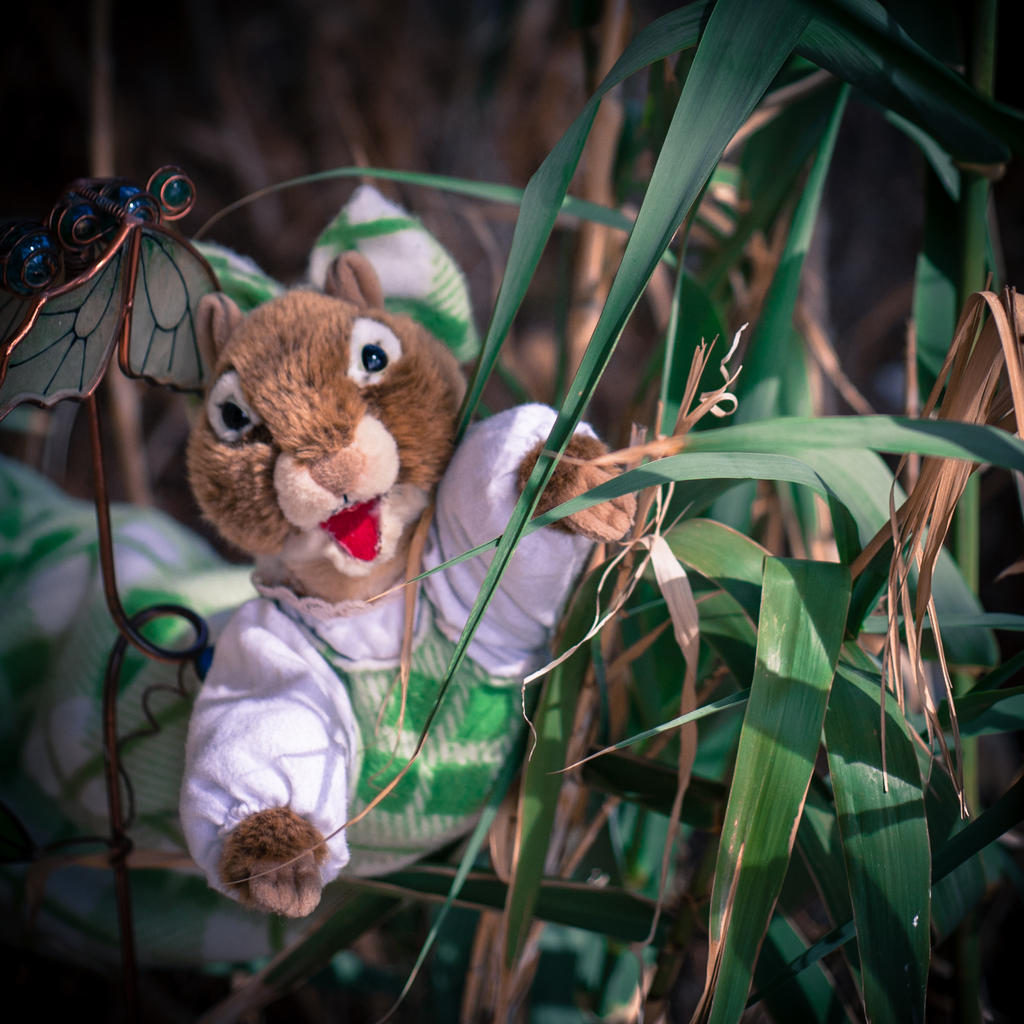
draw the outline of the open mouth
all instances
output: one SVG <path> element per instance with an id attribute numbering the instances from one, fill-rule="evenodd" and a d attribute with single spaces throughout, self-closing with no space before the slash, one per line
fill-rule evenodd
<path id="1" fill-rule="evenodd" d="M 371 561 L 379 554 L 381 540 L 379 516 L 379 498 L 374 498 L 367 501 L 343 508 L 318 525 L 328 532 L 346 552 L 353 557 L 362 561 Z"/>

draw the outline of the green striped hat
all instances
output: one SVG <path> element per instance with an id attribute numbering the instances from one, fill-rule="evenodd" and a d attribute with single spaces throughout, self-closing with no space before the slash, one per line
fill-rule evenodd
<path id="1" fill-rule="evenodd" d="M 464 275 L 450 255 L 422 223 L 369 185 L 361 185 L 313 244 L 308 272 L 308 283 L 322 290 L 330 263 L 343 252 L 357 250 L 372 263 L 380 279 L 388 311 L 409 315 L 447 345 L 462 363 L 473 359 L 479 352 L 480 340 L 473 321 L 468 289 Z M 282 293 L 285 287 L 264 273 L 253 260 L 212 242 L 196 243 L 215 271 L 221 288 L 246 312 Z"/>

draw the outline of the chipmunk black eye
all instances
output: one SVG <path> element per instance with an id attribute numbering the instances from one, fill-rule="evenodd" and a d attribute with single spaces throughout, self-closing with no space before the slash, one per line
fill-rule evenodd
<path id="1" fill-rule="evenodd" d="M 375 344 L 368 344 L 362 347 L 361 356 L 361 360 L 364 368 L 367 372 L 374 373 L 381 371 L 388 365 L 388 357 L 384 349 Z"/>
<path id="2" fill-rule="evenodd" d="M 219 406 L 222 421 L 225 427 L 230 431 L 241 431 L 252 422 L 245 411 L 232 401 L 226 401 Z"/>

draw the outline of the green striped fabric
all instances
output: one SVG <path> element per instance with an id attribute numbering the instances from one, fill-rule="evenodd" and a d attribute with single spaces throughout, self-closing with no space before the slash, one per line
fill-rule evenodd
<path id="1" fill-rule="evenodd" d="M 26 827 L 36 845 L 109 834 L 102 748 L 102 690 L 107 658 L 117 635 L 105 604 L 99 570 L 94 509 L 90 503 L 71 499 L 26 467 L 0 457 L 0 590 L 4 595 L 4 614 L 0 618 L 0 798 Z M 351 874 L 377 874 L 399 866 L 464 834 L 480 809 L 523 724 L 519 680 L 492 677 L 468 660 L 451 684 L 432 724 L 425 749 L 393 793 L 350 830 Z M 295 937 L 310 921 L 284 926 L 217 894 L 182 861 L 179 868 L 131 872 L 138 951 L 142 963 L 182 965 L 268 956 L 285 935 Z M 125 737 L 146 725 L 143 705 L 146 700 L 161 729 L 123 744 L 123 761 L 131 786 L 135 814 L 129 837 L 144 856 L 155 851 L 186 856 L 178 820 L 178 801 L 188 717 L 198 681 L 190 669 L 184 675 L 185 693 L 174 693 L 178 670 L 130 651 L 125 660 L 117 703 L 119 733 Z M 157 511 L 115 505 L 112 509 L 120 596 L 129 613 L 160 601 L 182 604 L 208 617 L 214 630 L 253 595 L 248 566 L 227 565 L 203 540 Z M 431 711 L 454 645 L 429 622 L 414 649 L 405 715 L 400 731 L 397 667 L 349 674 L 341 657 L 317 644 L 348 688 L 365 745 L 351 814 L 357 813 L 407 764 Z M 115 961 L 119 951 L 112 873 L 99 867 L 63 866 L 48 875 L 39 906 L 30 915 L 26 864 L 0 866 L 0 898 L 12 912 L 0 915 L 0 938 L 19 944 L 38 943 L 63 956 Z M 165 618 L 146 629 L 152 639 L 169 646 L 191 640 L 190 626 Z M 345 892 L 342 885 L 328 887 L 320 914 L 328 914 Z M 61 852 L 96 854 L 103 846 L 91 843 Z"/>
<path id="2" fill-rule="evenodd" d="M 107 659 L 117 635 L 105 603 L 99 569 L 94 506 L 70 498 L 32 470 L 0 457 L 0 588 L 5 600 L 0 622 L 0 798 L 38 846 L 109 835 L 102 749 L 102 691 Z M 17 862 L 0 867 L 0 938 L 72 959 L 117 961 L 120 954 L 112 872 L 104 868 L 74 865 L 75 855 L 103 855 L 103 844 L 93 841 L 60 848 L 41 888 L 39 870 Z M 123 760 L 131 785 L 135 818 L 129 834 L 136 851 L 184 855 L 177 810 L 188 714 L 198 680 L 185 674 L 186 697 L 167 689 L 177 684 L 177 669 L 129 652 L 121 675 L 117 705 L 119 733 L 124 737 L 145 725 L 144 694 L 161 730 L 123 745 Z M 168 965 L 249 959 L 269 955 L 282 941 L 281 926 L 265 915 L 250 912 L 210 889 L 202 877 L 185 869 L 131 872 L 137 948 L 141 962 Z M 158 600 L 185 604 L 216 623 L 253 595 L 248 566 L 228 566 L 204 541 L 159 512 L 115 505 L 112 509 L 120 597 L 129 614 Z M 151 639 L 170 645 L 191 641 L 191 627 L 165 618 L 146 628 Z"/>
<path id="3" fill-rule="evenodd" d="M 243 312 L 248 312 L 257 306 L 276 297 L 284 291 L 284 287 L 261 270 L 254 261 L 218 244 L 209 242 L 194 242 L 197 248 L 210 264 L 218 280 L 219 289 L 233 299 Z"/>
<path id="4" fill-rule="evenodd" d="M 452 681 L 431 724 L 427 743 L 394 790 L 348 833 L 352 861 L 346 871 L 356 874 L 376 874 L 391 870 L 466 833 L 488 797 L 495 777 L 510 753 L 523 724 L 519 679 L 493 678 L 468 660 Z M 401 700 L 397 669 L 351 671 L 336 653 L 321 644 L 322 653 L 347 686 L 363 742 L 362 761 L 350 816 L 359 812 L 407 766 L 433 707 L 455 645 L 430 624 L 413 650 L 404 716 L 398 730 Z M 430 614 L 429 604 L 423 603 L 421 614 Z"/>
<path id="5" fill-rule="evenodd" d="M 387 310 L 410 316 L 450 348 L 461 363 L 472 360 L 479 353 L 480 339 L 473 321 L 469 291 L 462 271 L 443 247 L 421 222 L 385 199 L 371 186 L 360 186 L 353 198 L 318 236 L 311 253 L 312 283 L 321 288 L 326 267 L 342 252 L 356 250 L 366 255 L 381 276 Z M 221 289 L 246 312 L 284 292 L 284 286 L 265 273 L 253 260 L 213 242 L 200 241 L 194 243 L 213 268 Z"/>

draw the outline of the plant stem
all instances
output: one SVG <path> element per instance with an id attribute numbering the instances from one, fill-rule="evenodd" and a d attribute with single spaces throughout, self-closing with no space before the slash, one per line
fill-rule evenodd
<path id="1" fill-rule="evenodd" d="M 966 169 L 963 173 L 960 207 L 961 244 L 958 307 L 962 308 L 969 295 L 986 287 L 987 210 L 989 199 L 989 183 L 981 174 Z M 972 910 L 965 917 L 958 929 L 956 940 L 957 979 L 957 1017 L 964 1024 L 980 1024 L 982 1019 L 980 946 L 976 913 Z M 980 488 L 976 473 L 969 480 L 957 509 L 954 524 L 954 552 L 965 581 L 972 592 L 977 593 L 980 581 Z M 998 0 L 978 0 L 973 11 L 967 73 L 970 84 L 981 94 L 991 98 L 993 92 Z M 964 794 L 968 807 L 975 812 L 979 809 L 978 750 L 976 738 L 963 742 L 962 761 Z M 959 672 L 953 677 L 954 692 L 960 695 L 974 683 L 970 676 Z"/>

